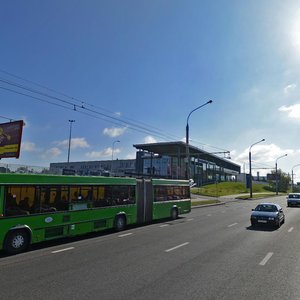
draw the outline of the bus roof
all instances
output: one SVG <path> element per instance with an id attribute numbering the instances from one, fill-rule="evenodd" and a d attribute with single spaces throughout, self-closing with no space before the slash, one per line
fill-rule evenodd
<path id="1" fill-rule="evenodd" d="M 72 185 L 72 184 L 76 185 L 81 184 L 81 185 L 102 184 L 116 184 L 136 185 L 136 179 L 127 177 L 111 177 L 89 176 L 73 176 L 57 175 L 35 174 L 8 174 L 4 173 L 0 175 L 0 184 L 47 184 L 51 185 L 60 184 Z"/>
<path id="2" fill-rule="evenodd" d="M 175 185 L 189 186 L 189 180 L 178 180 L 162 179 L 152 179 L 153 186 L 154 185 L 172 185 L 177 184 Z"/>

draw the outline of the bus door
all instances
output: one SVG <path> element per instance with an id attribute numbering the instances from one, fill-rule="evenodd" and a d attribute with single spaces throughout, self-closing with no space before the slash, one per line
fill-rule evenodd
<path id="1" fill-rule="evenodd" d="M 140 223 L 148 223 L 152 221 L 153 207 L 153 189 L 151 180 L 143 179 L 145 180 L 137 180 L 137 222 Z"/>

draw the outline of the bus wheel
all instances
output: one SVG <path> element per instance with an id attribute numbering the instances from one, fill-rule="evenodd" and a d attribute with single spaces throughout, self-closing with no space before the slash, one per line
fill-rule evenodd
<path id="1" fill-rule="evenodd" d="M 171 213 L 171 219 L 174 220 L 178 218 L 178 212 L 177 208 L 172 208 Z"/>
<path id="2" fill-rule="evenodd" d="M 11 254 L 15 254 L 20 253 L 24 251 L 28 248 L 29 244 L 29 234 L 24 230 L 11 230 L 7 235 L 4 244 L 4 249 L 7 253 Z"/>
<path id="3" fill-rule="evenodd" d="M 115 223 L 115 227 L 116 231 L 121 231 L 125 229 L 126 225 L 126 219 L 124 215 L 120 215 L 116 217 Z"/>

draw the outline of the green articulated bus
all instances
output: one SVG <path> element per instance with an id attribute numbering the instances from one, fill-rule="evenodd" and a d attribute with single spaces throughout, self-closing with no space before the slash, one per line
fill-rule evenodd
<path id="1" fill-rule="evenodd" d="M 62 237 L 74 236 L 113 228 L 119 231 L 125 229 L 126 225 L 148 223 L 152 221 L 167 218 L 177 219 L 178 215 L 190 212 L 191 208 L 191 203 L 189 182 L 182 180 L 148 179 L 105 177 L 65 176 L 22 174 L 0 174 L 0 248 L 11 254 L 15 254 L 24 251 L 32 244 Z"/>

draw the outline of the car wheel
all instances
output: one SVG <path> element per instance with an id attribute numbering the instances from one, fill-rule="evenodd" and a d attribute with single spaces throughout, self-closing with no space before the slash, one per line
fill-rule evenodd
<path id="1" fill-rule="evenodd" d="M 281 226 L 281 222 L 279 218 L 278 220 L 278 224 L 275 226 L 278 228 L 282 227 Z"/>

